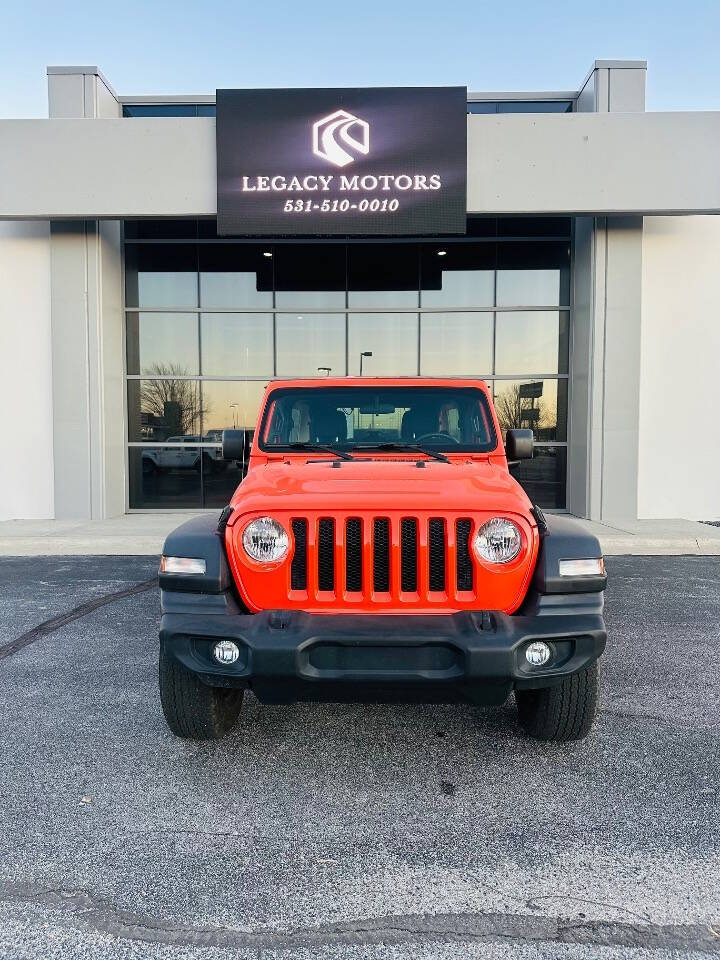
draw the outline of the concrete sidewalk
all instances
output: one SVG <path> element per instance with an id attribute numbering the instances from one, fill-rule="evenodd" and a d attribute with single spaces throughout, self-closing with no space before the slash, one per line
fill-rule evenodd
<path id="1" fill-rule="evenodd" d="M 192 512 L 169 513 L 131 514 L 103 521 L 17 520 L 0 522 L 0 556 L 67 555 L 159 555 L 166 534 L 196 513 Z M 599 537 L 605 555 L 720 555 L 720 527 L 688 520 L 633 520 L 602 523 L 577 520 Z M 219 514 L 217 510 L 207 512 Z"/>

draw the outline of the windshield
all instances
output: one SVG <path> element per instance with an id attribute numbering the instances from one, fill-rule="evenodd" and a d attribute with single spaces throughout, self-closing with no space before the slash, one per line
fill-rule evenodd
<path id="1" fill-rule="evenodd" d="M 495 431 L 485 395 L 478 388 L 397 386 L 344 387 L 279 389 L 272 393 L 265 411 L 259 439 L 260 449 L 268 451 L 287 448 L 303 444 L 335 447 L 343 450 L 381 448 L 384 444 L 401 448 L 416 445 L 446 452 L 487 452 L 496 448 Z"/>

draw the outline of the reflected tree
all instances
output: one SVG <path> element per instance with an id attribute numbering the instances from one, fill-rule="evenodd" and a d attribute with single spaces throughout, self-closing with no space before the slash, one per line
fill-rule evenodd
<path id="1" fill-rule="evenodd" d="M 552 430 L 555 426 L 555 420 L 545 398 L 537 398 L 533 400 L 521 395 L 521 386 L 516 383 L 505 386 L 497 391 L 495 401 L 495 407 L 502 431 L 505 432 L 509 429 L 530 428 L 538 434 L 543 430 Z M 537 418 L 529 418 L 528 413 L 529 408 L 537 411 Z"/>
<path id="2" fill-rule="evenodd" d="M 200 430 L 201 418 L 210 412 L 210 404 L 203 404 L 200 383 L 195 380 L 178 379 L 187 375 L 187 369 L 175 364 L 156 364 L 147 370 L 147 376 L 164 379 L 143 380 L 140 392 L 141 409 L 144 415 L 150 417 L 170 435 L 180 435 L 196 433 Z"/>

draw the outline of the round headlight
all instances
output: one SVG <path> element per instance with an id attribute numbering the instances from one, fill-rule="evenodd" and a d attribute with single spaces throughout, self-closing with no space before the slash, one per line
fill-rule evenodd
<path id="1" fill-rule="evenodd" d="M 243 546 L 249 557 L 260 562 L 274 562 L 283 558 L 287 554 L 289 543 L 288 533 L 280 523 L 270 517 L 263 517 L 254 520 L 247 525 L 242 536 Z"/>
<path id="2" fill-rule="evenodd" d="M 507 518 L 497 517 L 488 521 L 479 528 L 474 540 L 474 548 L 479 557 L 489 563 L 506 563 L 514 559 L 519 554 L 522 543 L 521 533 L 517 525 Z"/>

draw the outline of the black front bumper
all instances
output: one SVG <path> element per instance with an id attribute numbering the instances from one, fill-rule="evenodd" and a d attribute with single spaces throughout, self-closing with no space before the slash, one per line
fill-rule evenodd
<path id="1" fill-rule="evenodd" d="M 605 648 L 606 632 L 602 614 L 602 593 L 531 597 L 520 615 L 475 611 L 444 615 L 315 615 L 294 611 L 268 611 L 254 615 L 241 614 L 218 600 L 163 591 L 163 613 L 160 637 L 166 651 L 206 683 L 217 686 L 248 686 L 265 703 L 280 703 L 306 699 L 339 702 L 366 700 L 470 701 L 480 703 L 502 703 L 513 688 L 526 689 L 552 686 L 565 676 L 586 667 L 599 657 Z M 553 653 L 548 665 L 535 669 L 526 662 L 525 649 L 532 640 L 545 640 Z M 213 645 L 220 639 L 234 640 L 241 654 L 233 665 L 221 665 L 212 656 Z"/>

